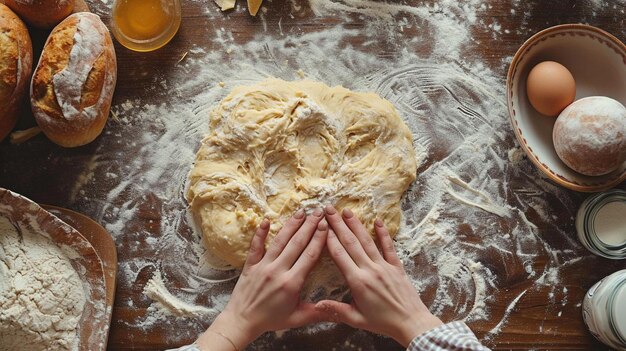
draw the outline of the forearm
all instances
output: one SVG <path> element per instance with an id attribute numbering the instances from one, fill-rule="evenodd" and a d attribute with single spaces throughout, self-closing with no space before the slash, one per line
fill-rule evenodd
<path id="1" fill-rule="evenodd" d="M 225 337 L 215 332 L 207 330 L 199 337 L 195 344 L 200 351 L 238 351 L 233 343 L 232 343 Z"/>
<path id="2" fill-rule="evenodd" d="M 433 329 L 440 327 L 445 324 L 441 320 L 426 310 L 426 313 L 422 313 L 416 318 L 408 318 L 400 324 L 394 334 L 389 335 L 404 347 L 408 347 L 411 342 L 418 336 L 424 334 Z"/>
<path id="3" fill-rule="evenodd" d="M 242 328 L 243 323 L 235 318 L 225 313 L 221 313 L 215 320 L 205 333 L 200 336 L 196 343 L 201 351 L 241 351 L 257 337 L 247 328 Z"/>

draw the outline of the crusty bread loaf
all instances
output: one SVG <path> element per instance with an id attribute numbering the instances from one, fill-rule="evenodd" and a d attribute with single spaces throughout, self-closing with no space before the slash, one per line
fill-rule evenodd
<path id="1" fill-rule="evenodd" d="M 8 6 L 19 15 L 28 24 L 36 27 L 48 29 L 53 27 L 71 14 L 74 8 L 74 0 L 4 0 L 7 6 Z"/>
<path id="2" fill-rule="evenodd" d="M 63 147 L 74 147 L 83 145 L 92 141 L 102 132 L 108 116 L 117 76 L 117 65 L 113 44 L 108 30 L 97 15 L 85 12 L 72 14 L 53 30 L 45 44 L 42 55 L 35 70 L 31 84 L 31 106 L 38 125 L 49 139 Z"/>
<path id="3" fill-rule="evenodd" d="M 32 69 L 32 46 L 30 37 L 27 28 L 17 15 L 4 5 L 0 4 L 0 141 L 2 141 L 15 125 L 18 118 L 18 111 L 22 101 L 27 91 L 28 83 Z"/>

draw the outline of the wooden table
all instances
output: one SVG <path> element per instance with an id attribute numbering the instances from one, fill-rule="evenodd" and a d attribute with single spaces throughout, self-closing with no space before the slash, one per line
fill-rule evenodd
<path id="1" fill-rule="evenodd" d="M 99 203 L 104 200 L 105 183 L 101 189 L 96 185 L 89 196 L 76 196 L 76 184 L 84 181 L 80 176 L 93 164 L 93 155 L 102 147 L 117 147 L 112 143 L 114 134 L 126 132 L 120 124 L 110 123 L 107 127 L 108 134 L 104 134 L 92 144 L 76 149 L 60 149 L 40 136 L 23 145 L 10 145 L 7 140 L 0 144 L 0 186 L 18 192 L 38 202 L 65 207 L 84 213 L 97 220 L 103 217 Z M 485 341 L 490 346 L 497 349 L 530 349 L 595 350 L 606 349 L 588 333 L 582 321 L 580 302 L 588 288 L 598 280 L 616 270 L 626 268 L 626 263 L 610 261 L 588 255 L 578 264 L 573 265 L 562 274 L 563 283 L 569 291 L 569 303 L 563 306 L 546 302 L 546 291 L 530 290 L 511 311 L 511 315 L 503 329 L 496 337 Z M 508 67 L 503 59 L 512 56 L 523 41 L 539 30 L 562 23 L 583 22 L 603 28 L 622 40 L 626 40 L 625 14 L 626 4 L 622 1 L 605 1 L 616 4 L 604 9 L 591 6 L 591 1 L 522 1 L 511 11 L 513 1 L 493 0 L 488 14 L 481 14 L 477 21 L 496 22 L 502 26 L 503 33 L 495 41 L 489 32 L 476 31 L 472 36 L 481 44 L 471 48 L 473 54 L 481 58 L 487 66 L 504 76 Z M 147 102 L 155 100 L 143 90 L 154 85 L 152 72 L 174 65 L 193 44 L 210 49 L 212 37 L 206 31 L 207 27 L 229 26 L 238 40 L 248 40 L 263 28 L 260 18 L 252 18 L 242 11 L 230 13 L 228 20 L 222 19 L 208 23 L 203 9 L 212 5 L 211 0 L 183 1 L 183 24 L 178 35 L 168 46 L 154 53 L 139 54 L 127 50 L 116 43 L 119 70 L 114 105 L 136 97 Z M 142 286 L 151 275 L 141 271 L 135 285 L 119 285 L 108 347 L 112 350 L 150 350 L 176 346 L 194 339 L 190 334 L 175 344 L 168 344 L 166 334 L 180 332 L 168 330 L 167 325 L 144 332 L 127 324 L 145 313 L 149 301 L 142 297 Z M 309 11 L 301 18 L 282 17 L 281 12 L 291 4 L 287 1 L 275 0 L 267 5 L 268 35 L 276 35 L 278 31 L 276 23 L 281 20 L 282 31 L 312 32 L 341 21 L 336 17 L 317 18 Z M 267 348 L 274 350 L 288 344 L 290 350 L 335 350 L 352 349 L 343 346 L 343 336 L 352 332 L 343 327 L 324 335 L 324 341 L 305 335 L 287 335 Z M 501 314 L 527 284 L 523 275 L 500 272 L 506 276 L 506 286 L 501 286 L 492 309 Z M 152 259 L 150 252 L 137 248 L 131 249 L 131 242 L 118 238 L 117 243 L 120 264 L 139 258 Z M 388 339 L 363 334 L 363 350 L 401 350 L 396 344 Z M 159 230 L 152 222 L 159 217 L 146 206 L 136 223 L 137 228 Z M 493 322 L 486 321 L 470 324 L 480 338 L 493 327 Z M 584 198 L 584 194 L 569 192 L 573 208 L 561 209 L 572 213 Z M 90 1 L 90 6 L 108 22 L 107 6 Z M 350 24 L 350 29 L 364 29 L 368 18 L 355 18 Z M 25 115 L 19 126 L 24 128 L 34 124 L 31 116 Z M 550 236 L 548 227 L 539 227 L 540 235 Z M 380 56 L 393 55 L 394 48 L 386 48 Z M 559 224 L 573 232 L 573 224 L 568 222 Z M 135 301 L 131 307 L 122 301 Z M 146 202 L 152 203 L 148 195 Z"/>

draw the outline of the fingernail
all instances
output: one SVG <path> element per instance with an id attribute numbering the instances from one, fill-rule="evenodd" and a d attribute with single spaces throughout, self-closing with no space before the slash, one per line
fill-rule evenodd
<path id="1" fill-rule="evenodd" d="M 326 206 L 325 210 L 326 214 L 331 215 L 336 214 L 336 212 L 335 208 L 331 205 L 330 204 Z"/>
<path id="2" fill-rule="evenodd" d="M 304 217 L 305 213 L 303 209 L 298 210 L 294 215 L 294 218 L 298 219 L 302 219 Z"/>
<path id="3" fill-rule="evenodd" d="M 353 217 L 354 216 L 353 212 L 349 209 L 345 208 L 347 209 L 342 210 L 344 211 L 342 212 L 344 217 L 348 219 Z"/>
<path id="4" fill-rule="evenodd" d="M 326 304 L 322 303 L 317 303 L 315 307 L 317 310 L 322 312 L 327 313 L 331 312 L 331 311 L 330 307 Z"/>
<path id="5" fill-rule="evenodd" d="M 321 209 L 317 208 L 313 211 L 312 215 L 316 217 L 318 217 L 322 216 L 323 212 Z"/>
<path id="6" fill-rule="evenodd" d="M 261 222 L 260 227 L 262 229 L 268 229 L 270 225 L 270 223 L 269 219 L 266 218 Z"/>
<path id="7" fill-rule="evenodd" d="M 321 303 L 317 303 L 314 307 L 317 311 L 324 312 L 328 311 L 327 310 L 327 306 L 325 304 Z"/>
<path id="8" fill-rule="evenodd" d="M 318 231 L 326 231 L 328 229 L 328 225 L 325 219 L 323 219 L 318 225 L 317 227 Z"/>
<path id="9" fill-rule="evenodd" d="M 383 227 L 383 223 L 380 219 L 376 219 L 375 221 L 375 225 L 379 227 Z"/>

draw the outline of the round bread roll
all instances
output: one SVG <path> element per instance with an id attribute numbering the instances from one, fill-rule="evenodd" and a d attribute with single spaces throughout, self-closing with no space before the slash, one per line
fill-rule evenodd
<path id="1" fill-rule="evenodd" d="M 6 5 L 10 7 L 14 11 L 23 18 L 26 23 L 33 26 L 46 29 L 52 28 L 65 18 L 71 14 L 74 8 L 74 0 L 5 0 Z"/>
<path id="2" fill-rule="evenodd" d="M 71 15 L 58 25 L 48 37 L 31 83 L 31 106 L 38 125 L 48 138 L 59 145 L 66 147 L 74 147 L 83 145 L 92 141 L 102 132 L 108 116 L 117 76 L 117 64 L 113 44 L 108 30 L 97 15 L 85 12 Z"/>
<path id="3" fill-rule="evenodd" d="M 0 140 L 1 142 L 14 127 L 18 119 L 18 112 L 21 103 L 27 91 L 27 83 L 32 71 L 32 46 L 30 37 L 27 28 L 17 15 L 4 5 L 0 3 Z"/>
<path id="4" fill-rule="evenodd" d="M 573 103 L 564 110 L 557 119 L 553 131 L 553 141 L 557 154 L 566 165 L 579 173 L 590 176 L 597 176 L 607 174 L 619 168 L 626 160 L 626 108 L 619 102 L 607 97 L 596 96 L 581 99 Z"/>

